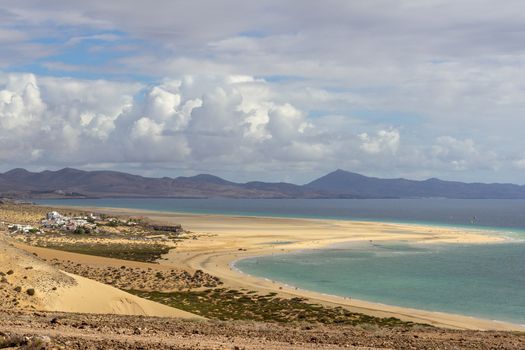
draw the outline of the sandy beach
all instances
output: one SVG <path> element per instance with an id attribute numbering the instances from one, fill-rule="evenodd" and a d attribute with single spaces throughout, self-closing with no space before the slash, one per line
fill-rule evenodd
<path id="1" fill-rule="evenodd" d="M 144 216 L 157 222 L 182 224 L 185 229 L 193 232 L 198 239 L 188 239 L 178 244 L 160 263 L 166 265 L 193 270 L 201 269 L 208 273 L 218 277 L 230 288 L 250 290 L 261 292 L 274 292 L 285 297 L 303 297 L 314 303 L 330 306 L 341 306 L 353 311 L 380 317 L 395 317 L 402 320 L 429 324 L 442 327 L 462 329 L 489 330 L 512 330 L 525 331 L 525 327 L 497 321 L 485 320 L 461 315 L 412 309 L 323 294 L 311 291 L 298 289 L 268 280 L 243 274 L 232 266 L 234 261 L 247 257 L 290 252 L 299 250 L 320 248 L 342 243 L 392 241 L 418 243 L 484 244 L 502 242 L 507 239 L 481 230 L 467 230 L 459 228 L 387 223 L 333 220 L 259 217 L 251 217 L 158 212 L 127 209 L 105 209 L 84 208 L 88 210 L 99 210 L 116 215 Z"/>

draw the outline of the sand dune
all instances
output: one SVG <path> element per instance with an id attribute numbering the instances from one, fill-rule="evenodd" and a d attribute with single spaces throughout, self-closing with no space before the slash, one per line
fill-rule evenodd
<path id="1" fill-rule="evenodd" d="M 40 259 L 11 245 L 4 239 L 0 237 L 0 272 L 4 275 L 0 277 L 0 308 L 17 309 L 29 309 L 47 311 L 57 311 L 83 313 L 105 313 L 129 315 L 193 318 L 202 318 L 190 313 L 140 298 L 110 286 L 78 276 L 57 270 Z"/>
<path id="2" fill-rule="evenodd" d="M 125 315 L 159 316 L 166 317 L 202 318 L 196 315 L 180 310 L 157 303 L 143 299 L 107 285 L 79 276 L 63 272 L 65 275 L 69 276 L 75 280 L 76 285 L 62 288 L 59 289 L 56 294 L 47 299 L 45 307 L 46 311 L 58 311 L 88 313 L 107 313 Z"/>

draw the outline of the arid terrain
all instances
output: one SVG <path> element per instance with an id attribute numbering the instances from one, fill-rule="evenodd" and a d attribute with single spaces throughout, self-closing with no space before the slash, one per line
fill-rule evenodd
<path id="1" fill-rule="evenodd" d="M 506 332 L 458 331 L 424 327 L 382 327 L 364 324 L 359 326 L 314 324 L 308 323 L 265 323 L 249 321 L 189 321 L 174 319 L 128 316 L 3 311 L 1 315 L 2 321 L 0 325 L 0 346 L 3 338 L 18 339 L 27 337 L 28 341 L 42 342 L 42 337 L 47 344 L 47 349 L 131 349 L 135 350 L 194 349 L 324 349 L 485 349 L 509 349 L 522 350 L 525 346 L 525 336 Z"/>
<path id="2" fill-rule="evenodd" d="M 117 225 L 106 226 L 102 220 L 98 232 L 78 234 L 55 230 L 32 233 L 13 233 L 7 226 L 14 223 L 38 226 L 41 219 L 51 208 L 10 204 L 0 206 L 0 254 L 0 348 L 15 349 L 406 349 L 525 349 L 525 333 L 513 331 L 488 331 L 447 329 L 401 319 L 357 312 L 353 309 L 310 299 L 262 289 L 252 289 L 231 283 L 205 271 L 193 268 L 188 264 L 176 264 L 169 260 L 152 263 L 162 250 L 176 252 L 179 247 L 206 245 L 215 237 L 205 231 L 199 232 L 182 231 L 175 235 L 153 229 L 149 221 L 137 226 Z M 112 213 L 121 222 L 129 222 L 130 217 Z M 70 215 L 82 215 L 80 211 Z"/>

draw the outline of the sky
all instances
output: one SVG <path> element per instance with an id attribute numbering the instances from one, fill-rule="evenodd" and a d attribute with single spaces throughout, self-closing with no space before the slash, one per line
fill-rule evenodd
<path id="1" fill-rule="evenodd" d="M 338 168 L 373 176 L 424 179 L 432 177 L 472 182 L 511 182 L 525 184 L 525 150 L 525 2 L 512 0 L 383 0 L 363 1 L 329 0 L 203 1 L 154 0 L 142 1 L 0 0 L 0 172 L 19 166 L 35 171 L 68 167 L 90 170 L 118 170 L 154 177 L 210 173 L 235 181 L 263 180 L 305 183 Z"/>

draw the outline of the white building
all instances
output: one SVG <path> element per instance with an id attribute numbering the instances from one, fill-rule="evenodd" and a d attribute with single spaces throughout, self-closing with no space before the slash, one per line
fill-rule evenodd
<path id="1" fill-rule="evenodd" d="M 39 230 L 29 225 L 11 224 L 13 225 L 9 225 L 8 228 L 12 233 L 22 233 L 26 234 L 31 232 L 32 231 L 37 230 L 36 234 L 37 233 L 39 233 Z"/>
<path id="2" fill-rule="evenodd" d="M 56 211 L 50 211 L 52 212 L 48 212 L 46 216 L 47 220 L 55 220 L 55 221 L 63 218 L 61 214 L 60 214 Z"/>

